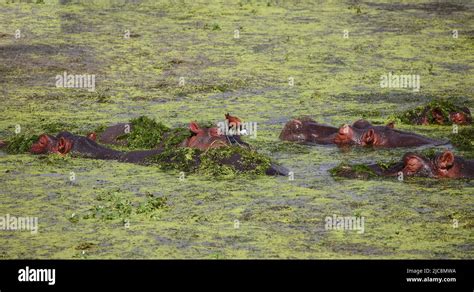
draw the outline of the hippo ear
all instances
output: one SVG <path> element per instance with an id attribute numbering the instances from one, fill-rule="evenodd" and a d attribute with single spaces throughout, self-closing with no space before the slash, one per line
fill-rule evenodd
<path id="1" fill-rule="evenodd" d="M 91 140 L 96 141 L 97 136 L 95 132 L 92 132 L 88 134 L 87 137 L 88 138 Z"/>
<path id="2" fill-rule="evenodd" d="M 454 155 L 451 151 L 447 150 L 440 156 L 440 157 L 438 161 L 439 165 L 443 168 L 448 168 L 453 165 L 454 161 Z"/>
<path id="3" fill-rule="evenodd" d="M 363 135 L 362 140 L 365 144 L 373 144 L 375 140 L 375 133 L 373 128 L 371 128 Z"/>
<path id="4" fill-rule="evenodd" d="M 41 134 L 38 140 L 38 144 L 39 143 L 43 145 L 47 145 L 52 142 L 51 141 L 50 137 L 46 134 L 42 134 L 42 136 Z"/>
<path id="5" fill-rule="evenodd" d="M 194 133 L 197 134 L 201 132 L 202 132 L 202 130 L 196 122 L 191 122 L 189 125 L 189 130 Z"/>
<path id="6" fill-rule="evenodd" d="M 396 128 L 395 127 L 395 123 L 396 122 L 393 121 L 389 122 L 386 126 L 392 129 Z"/>
<path id="7" fill-rule="evenodd" d="M 47 134 L 43 134 L 41 135 L 40 135 L 37 142 L 33 144 L 30 148 L 30 152 L 36 154 L 42 154 L 47 152 L 47 146 L 53 143 Z"/>
<path id="8" fill-rule="evenodd" d="M 225 116 L 226 119 L 229 119 L 230 115 L 229 113 L 226 113 Z"/>
<path id="9" fill-rule="evenodd" d="M 70 151 L 72 147 L 72 143 L 70 140 L 63 137 L 61 137 L 58 142 L 58 144 L 57 151 L 61 154 L 66 154 Z"/>

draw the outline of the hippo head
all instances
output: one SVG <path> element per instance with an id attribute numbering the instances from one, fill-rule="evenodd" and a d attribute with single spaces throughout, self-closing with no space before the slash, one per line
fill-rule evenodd
<path id="1" fill-rule="evenodd" d="M 431 114 L 433 118 L 434 122 L 441 125 L 444 124 L 445 120 L 445 116 L 443 114 L 442 110 L 439 108 L 434 108 L 431 110 Z"/>
<path id="2" fill-rule="evenodd" d="M 365 125 L 361 124 L 359 121 L 355 123 L 355 126 L 353 126 L 346 124 L 340 127 L 334 139 L 334 143 L 340 146 L 347 145 L 364 145 L 362 139 L 364 138 L 364 134 L 367 130 L 366 131 Z"/>
<path id="3" fill-rule="evenodd" d="M 281 140 L 301 142 L 301 141 L 305 141 L 308 139 L 305 126 L 304 125 L 302 121 L 298 119 L 293 119 L 286 124 L 280 135 Z"/>
<path id="4" fill-rule="evenodd" d="M 203 150 L 206 150 L 210 148 L 216 148 L 226 146 L 228 145 L 228 142 L 224 135 L 220 135 L 217 127 L 206 128 L 202 128 L 195 122 L 190 122 L 189 128 L 193 135 L 185 141 L 184 145 L 185 147 L 196 148 Z"/>
<path id="5" fill-rule="evenodd" d="M 446 150 L 442 153 L 437 155 L 433 160 L 434 167 L 436 172 L 438 176 L 443 177 L 450 177 L 456 172 L 455 165 L 455 158 L 454 154 L 450 151 Z"/>
<path id="6" fill-rule="evenodd" d="M 353 123 L 352 127 L 360 129 L 365 129 L 371 127 L 372 125 L 369 121 L 362 119 L 360 119 Z"/>
<path id="7" fill-rule="evenodd" d="M 58 138 L 47 134 L 43 134 L 37 139 L 39 140 L 30 147 L 30 152 L 34 154 L 46 154 L 50 153 L 67 154 L 72 149 L 73 143 L 70 139 L 63 137 Z"/>
<path id="8" fill-rule="evenodd" d="M 433 177 L 434 175 L 433 171 L 433 167 L 429 159 L 415 153 L 409 152 L 404 155 L 402 159 L 404 166 L 402 172 L 407 176 L 414 176 Z"/>
<path id="9" fill-rule="evenodd" d="M 36 154 L 57 153 L 58 149 L 58 140 L 56 137 L 49 135 L 45 134 L 41 134 L 43 135 L 40 135 L 37 142 L 33 144 L 30 148 L 30 152 L 34 154 Z"/>
<path id="10" fill-rule="evenodd" d="M 467 107 L 465 108 L 464 108 L 460 111 L 455 112 L 451 112 L 449 117 L 451 121 L 455 124 L 464 125 L 473 123 L 472 122 L 472 117 L 469 109 Z"/>
<path id="11" fill-rule="evenodd" d="M 74 144 L 73 140 L 65 137 L 61 137 L 58 141 L 58 153 L 64 155 L 70 152 Z"/>

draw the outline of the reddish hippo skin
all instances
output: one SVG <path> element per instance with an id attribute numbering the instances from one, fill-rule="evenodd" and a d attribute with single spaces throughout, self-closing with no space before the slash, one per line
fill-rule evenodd
<path id="1" fill-rule="evenodd" d="M 416 147 L 426 145 L 440 145 L 447 144 L 447 142 L 440 141 L 425 137 L 414 133 L 404 132 L 399 130 L 393 129 L 393 125 L 392 123 L 387 126 L 373 126 L 368 121 L 360 120 L 351 125 L 344 125 L 339 129 L 337 134 L 334 139 L 334 143 L 340 146 L 351 145 L 382 147 L 392 148 L 399 147 Z"/>
<path id="2" fill-rule="evenodd" d="M 445 117 L 441 109 L 437 108 L 426 107 L 423 111 L 420 117 L 414 120 L 414 124 L 425 125 L 431 124 L 428 118 L 428 114 L 431 110 L 431 114 L 434 119 L 434 124 L 444 125 L 446 120 L 448 120 L 455 124 L 462 125 L 467 125 L 472 123 L 472 116 L 469 108 L 465 107 L 461 108 L 459 111 L 451 112 L 448 117 Z"/>
<path id="3" fill-rule="evenodd" d="M 279 138 L 284 141 L 288 141 L 304 143 L 317 144 L 333 144 L 336 136 L 338 132 L 338 128 L 322 124 L 316 123 L 313 119 L 305 117 L 300 119 L 294 119 L 287 122 L 280 134 Z"/>
<path id="4" fill-rule="evenodd" d="M 95 142 L 87 137 L 75 135 L 69 132 L 61 132 L 56 136 L 60 141 L 59 151 L 64 154 L 69 153 L 83 157 L 99 159 L 116 159 L 120 158 L 123 154 L 123 152 L 115 150 L 110 149 L 100 145 Z M 61 146 L 63 147 L 61 150 Z"/>
<path id="5" fill-rule="evenodd" d="M 117 159 L 124 155 L 122 152 L 110 149 L 100 145 L 87 137 L 79 136 L 73 134 L 69 132 L 61 132 L 55 137 L 50 135 L 44 134 L 39 137 L 38 141 L 31 146 L 30 152 L 34 154 L 44 154 L 55 153 L 65 155 L 69 153 L 83 157 L 99 159 Z"/>
<path id="6" fill-rule="evenodd" d="M 417 134 L 405 132 L 394 129 L 394 124 L 390 123 L 386 126 L 374 126 L 369 122 L 365 120 L 359 120 L 350 125 L 344 125 L 339 129 L 331 126 L 320 124 L 309 118 L 295 119 L 288 122 L 285 126 L 280 134 L 280 140 L 316 144 L 335 144 L 339 146 L 353 145 L 364 146 L 386 147 L 390 148 L 399 147 L 412 147 L 426 145 L 439 145 L 446 144 L 446 142 L 437 141 Z"/>
<path id="7" fill-rule="evenodd" d="M 35 154 L 42 154 L 59 153 L 58 148 L 58 139 L 55 137 L 47 134 L 43 134 L 41 135 L 40 135 L 37 142 L 32 144 L 30 148 L 30 153 Z"/>
<path id="8" fill-rule="evenodd" d="M 456 157 L 451 151 L 447 150 L 442 153 L 437 154 L 432 160 L 419 154 L 410 152 L 405 154 L 402 159 L 402 161 L 392 166 L 388 169 L 382 169 L 378 164 L 368 165 L 376 174 L 383 176 L 397 176 L 401 171 L 405 177 L 406 176 L 428 177 L 435 178 L 474 178 L 474 160 L 467 160 L 460 157 Z"/>
<path id="9" fill-rule="evenodd" d="M 225 135 L 220 135 L 217 127 L 207 128 L 202 128 L 195 122 L 191 122 L 189 126 L 192 136 L 186 139 L 181 143 L 180 147 L 185 147 L 196 148 L 202 150 L 206 150 L 210 148 L 216 148 L 223 147 L 231 145 L 229 141 Z"/>
<path id="10" fill-rule="evenodd" d="M 391 166 L 390 168 L 386 169 L 381 168 L 380 165 L 376 164 L 368 165 L 377 175 L 384 176 L 398 176 L 400 172 L 405 176 L 430 177 L 437 177 L 434 171 L 432 162 L 427 158 L 412 152 L 408 152 L 403 156 L 402 161 Z"/>
<path id="11" fill-rule="evenodd" d="M 461 157 L 457 157 L 450 151 L 447 150 L 442 153 L 438 154 L 433 160 L 434 171 L 437 177 L 452 178 L 474 178 L 474 160 L 467 160 Z"/>
<path id="12" fill-rule="evenodd" d="M 472 116 L 470 110 L 466 107 L 464 107 L 462 112 L 456 112 L 450 113 L 449 118 L 453 123 L 460 125 L 468 125 L 472 123 Z"/>

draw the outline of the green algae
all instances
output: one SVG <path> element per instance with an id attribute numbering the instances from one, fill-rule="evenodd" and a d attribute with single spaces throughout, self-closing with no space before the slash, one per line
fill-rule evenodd
<path id="1" fill-rule="evenodd" d="M 145 116 L 141 116 L 137 118 L 130 121 L 132 131 L 118 138 L 118 140 L 123 139 L 127 141 L 127 146 L 131 149 L 149 149 L 153 148 L 162 142 L 164 134 L 170 130 L 167 126 L 159 122 L 157 122 L 153 119 Z"/>
<path id="2" fill-rule="evenodd" d="M 39 135 L 18 134 L 7 140 L 6 152 L 9 154 L 19 154 L 29 152 L 30 148 L 31 148 L 32 144 L 38 141 Z"/>
<path id="3" fill-rule="evenodd" d="M 271 164 L 270 158 L 253 150 L 251 150 L 241 147 L 219 147 L 221 148 L 208 149 L 204 154 L 200 156 L 200 163 L 198 173 L 216 177 L 222 176 L 227 177 L 233 177 L 240 174 L 257 175 L 264 175 L 269 168 Z"/>
<path id="4" fill-rule="evenodd" d="M 468 127 L 460 128 L 457 133 L 453 133 L 449 136 L 451 144 L 461 151 L 465 151 L 466 155 L 470 157 L 470 158 L 474 158 L 474 127 L 470 126 Z"/>
<path id="5" fill-rule="evenodd" d="M 289 118 L 310 114 L 318 122 L 334 125 L 352 122 L 363 117 L 383 124 L 392 114 L 412 109 L 436 97 L 467 96 L 467 106 L 474 108 L 470 62 L 473 52 L 471 4 L 440 4 L 435 2 L 417 1 L 395 5 L 387 2 L 359 2 L 350 10 L 349 4 L 335 1 L 318 2 L 244 1 L 238 3 L 200 2 L 142 1 L 138 4 L 109 1 L 78 1 L 64 6 L 46 0 L 44 6 L 21 3 L 2 4 L 1 32 L 11 36 L 0 38 L 1 52 L 2 111 L 0 134 L 7 137 L 16 123 L 32 133 L 42 133 L 43 124 L 63 121 L 73 133 L 85 133 L 96 126 L 120 123 L 144 114 L 175 128 L 196 119 L 217 120 L 229 111 L 248 121 L 258 122 L 258 137 L 246 141 L 294 172 L 294 180 L 261 176 L 250 179 L 238 176 L 230 180 L 215 180 L 193 173 L 180 180 L 179 175 L 156 168 L 123 163 L 72 158 L 44 163 L 43 158 L 29 155 L 0 155 L 0 213 L 35 215 L 39 217 L 40 231 L 35 237 L 26 232 L 2 232 L 0 257 L 4 259 L 23 258 L 232 258 L 414 258 L 418 259 L 473 258 L 472 231 L 473 182 L 457 180 L 344 180 L 334 181 L 326 170 L 344 160 L 362 163 L 400 158 L 407 149 L 376 150 L 355 149 L 345 152 L 329 147 L 288 148 L 275 151 L 279 132 Z M 130 215 L 130 228 L 125 228 L 120 220 L 87 219 L 74 224 L 68 220 L 72 214 L 84 214 L 99 202 L 94 197 L 101 191 L 112 191 L 120 186 L 122 197 L 138 205 L 136 194 L 150 193 L 168 198 L 169 208 L 158 221 L 139 214 Z M 102 95 L 81 90 L 54 88 L 54 75 L 64 72 L 96 73 Z M 324 216 L 355 214 L 366 216 L 366 231 L 363 235 L 324 230 Z M 389 71 L 421 75 L 421 92 L 381 89 L 378 78 Z M 423 127 L 397 123 L 396 128 L 442 139 L 452 134 L 452 128 L 433 125 Z M 16 41 L 12 35 L 19 27 L 26 37 Z M 69 171 L 76 172 L 77 183 L 69 184 Z M 220 30 L 204 29 L 205 24 L 219 24 Z M 451 38 L 452 28 L 459 28 L 459 39 Z M 93 248 L 77 249 L 82 243 L 95 243 Z M 133 37 L 124 41 L 123 32 L 129 28 Z M 288 77 L 295 77 L 295 87 L 288 86 Z M 234 29 L 240 29 L 240 39 L 234 39 Z M 344 29 L 349 30 L 349 39 L 342 38 Z M 185 86 L 179 87 L 180 76 L 185 77 Z M 459 220 L 459 228 L 453 228 L 453 219 Z M 234 228 L 235 219 L 240 220 L 240 228 Z"/>
<path id="6" fill-rule="evenodd" d="M 109 221 L 114 220 L 125 223 L 130 220 L 131 217 L 135 215 L 145 216 L 148 218 L 157 219 L 157 211 L 166 210 L 168 207 L 166 197 L 155 197 L 150 193 L 145 193 L 145 199 L 140 202 L 133 202 L 125 196 L 123 192 L 119 189 L 116 190 L 101 192 L 96 197 L 97 204 L 93 205 L 91 209 L 86 212 L 82 217 L 83 220 L 93 219 Z M 73 216 L 73 223 L 77 223 L 80 221 L 77 216 Z"/>
<path id="7" fill-rule="evenodd" d="M 369 179 L 377 177 L 376 173 L 371 169 L 367 166 L 362 164 L 356 164 L 350 165 L 346 163 L 342 163 L 337 166 L 329 170 L 330 174 L 336 177 L 354 178 L 361 179 Z"/>
<path id="8" fill-rule="evenodd" d="M 147 158 L 145 164 L 150 165 L 155 165 L 164 170 L 175 170 L 187 172 L 192 172 L 196 170 L 199 164 L 199 158 L 202 152 L 198 149 L 183 147 L 175 149 L 171 148 L 165 149 L 160 153 Z"/>
<path id="9" fill-rule="evenodd" d="M 253 150 L 240 147 L 222 147 L 209 149 L 204 151 L 198 149 L 183 147 L 178 148 L 166 148 L 163 152 L 148 158 L 145 164 L 157 166 L 161 169 L 166 170 L 174 170 L 189 173 L 195 173 L 209 177 L 220 178 L 231 178 L 242 174 L 251 175 L 264 175 L 271 165 L 270 158 Z"/>

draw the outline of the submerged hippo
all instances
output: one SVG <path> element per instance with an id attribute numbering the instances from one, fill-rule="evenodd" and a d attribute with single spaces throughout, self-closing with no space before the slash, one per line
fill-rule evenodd
<path id="1" fill-rule="evenodd" d="M 413 133 L 397 130 L 393 128 L 393 123 L 386 126 L 374 126 L 367 121 L 363 120 L 359 120 L 352 125 L 344 125 L 339 129 L 337 134 L 334 139 L 334 143 L 338 145 L 353 145 L 368 146 L 392 148 L 399 147 L 414 147 L 426 145 L 444 145 L 448 142 L 436 140 Z"/>
<path id="2" fill-rule="evenodd" d="M 415 109 L 406 112 L 401 115 L 401 119 L 406 122 L 413 124 L 423 125 L 436 124 L 443 125 L 450 124 L 467 125 L 472 123 L 472 116 L 470 111 L 468 107 L 464 106 L 459 106 L 447 101 L 440 102 L 433 102 L 423 107 L 419 107 Z"/>
<path id="3" fill-rule="evenodd" d="M 326 144 L 335 144 L 339 146 L 352 145 L 364 146 L 385 147 L 391 148 L 398 147 L 413 147 L 425 145 L 439 145 L 446 144 L 446 142 L 439 141 L 416 134 L 402 131 L 394 129 L 393 122 L 385 126 L 375 126 L 365 120 L 359 120 L 351 125 L 342 125 L 339 129 L 331 126 L 320 124 L 309 118 L 303 119 L 295 119 L 288 122 L 283 129 L 280 135 L 281 140 L 298 142 L 303 143 Z"/>
<path id="4" fill-rule="evenodd" d="M 334 144 L 334 139 L 338 132 L 338 128 L 322 124 L 317 123 L 311 118 L 306 117 L 301 119 L 294 119 L 289 121 L 284 127 L 279 137 L 281 140 L 288 141 L 304 143 L 327 144 Z"/>
<path id="5" fill-rule="evenodd" d="M 469 160 L 458 157 L 456 157 L 451 151 L 447 150 L 432 157 L 427 157 L 423 155 L 411 152 L 405 154 L 400 162 L 393 164 L 386 168 L 378 164 L 367 165 L 367 167 L 379 176 L 398 176 L 401 172 L 405 176 L 430 177 L 433 178 L 474 178 L 474 160 Z M 338 175 L 348 177 L 354 177 L 356 176 L 353 169 L 349 168 L 337 173 Z"/>
<path id="6" fill-rule="evenodd" d="M 120 145 L 126 145 L 127 141 L 123 139 L 119 139 L 122 137 L 126 134 L 130 132 L 132 129 L 132 124 L 130 123 L 120 123 L 115 125 L 108 127 L 101 133 L 98 136 L 94 133 L 89 134 L 94 140 L 97 139 L 99 143 L 105 144 Z"/>
<path id="7" fill-rule="evenodd" d="M 77 155 L 90 158 L 101 159 L 119 159 L 123 154 L 123 152 L 110 149 L 100 145 L 88 137 L 80 136 L 67 132 L 62 132 L 55 136 L 44 134 L 39 137 L 38 141 L 31 146 L 30 152 L 34 154 L 39 154 L 56 153 L 64 155 L 70 153 L 73 155 Z"/>
<path id="8" fill-rule="evenodd" d="M 156 149 L 125 152 L 110 149 L 100 145 L 93 140 L 94 136 L 90 134 L 87 137 L 75 135 L 68 132 L 62 132 L 55 136 L 44 134 L 39 137 L 37 141 L 30 148 L 30 152 L 34 154 L 46 154 L 55 153 L 63 155 L 70 154 L 87 158 L 102 159 L 113 159 L 122 162 L 127 162 L 141 164 L 146 164 L 148 159 L 165 151 L 165 148 L 161 143 Z M 197 166 L 200 162 L 200 152 L 205 154 L 208 149 L 233 146 L 233 144 L 224 135 L 217 135 L 217 128 L 201 128 L 197 123 L 192 122 L 189 127 L 192 134 L 176 147 L 187 147 L 202 150 L 193 157 Z M 236 153 L 230 157 L 220 161 L 221 164 L 233 166 L 237 171 L 249 171 L 243 167 L 241 154 Z M 265 172 L 268 175 L 288 175 L 289 171 L 285 168 L 272 163 Z M 176 161 L 170 160 L 169 163 L 173 163 Z"/>
<path id="9" fill-rule="evenodd" d="M 191 122 L 189 125 L 189 129 L 191 133 L 191 136 L 184 140 L 179 146 L 184 147 L 196 148 L 202 150 L 206 150 L 210 148 L 217 148 L 230 145 L 229 141 L 225 135 L 220 135 L 217 127 L 206 128 L 202 128 L 195 122 Z"/>

